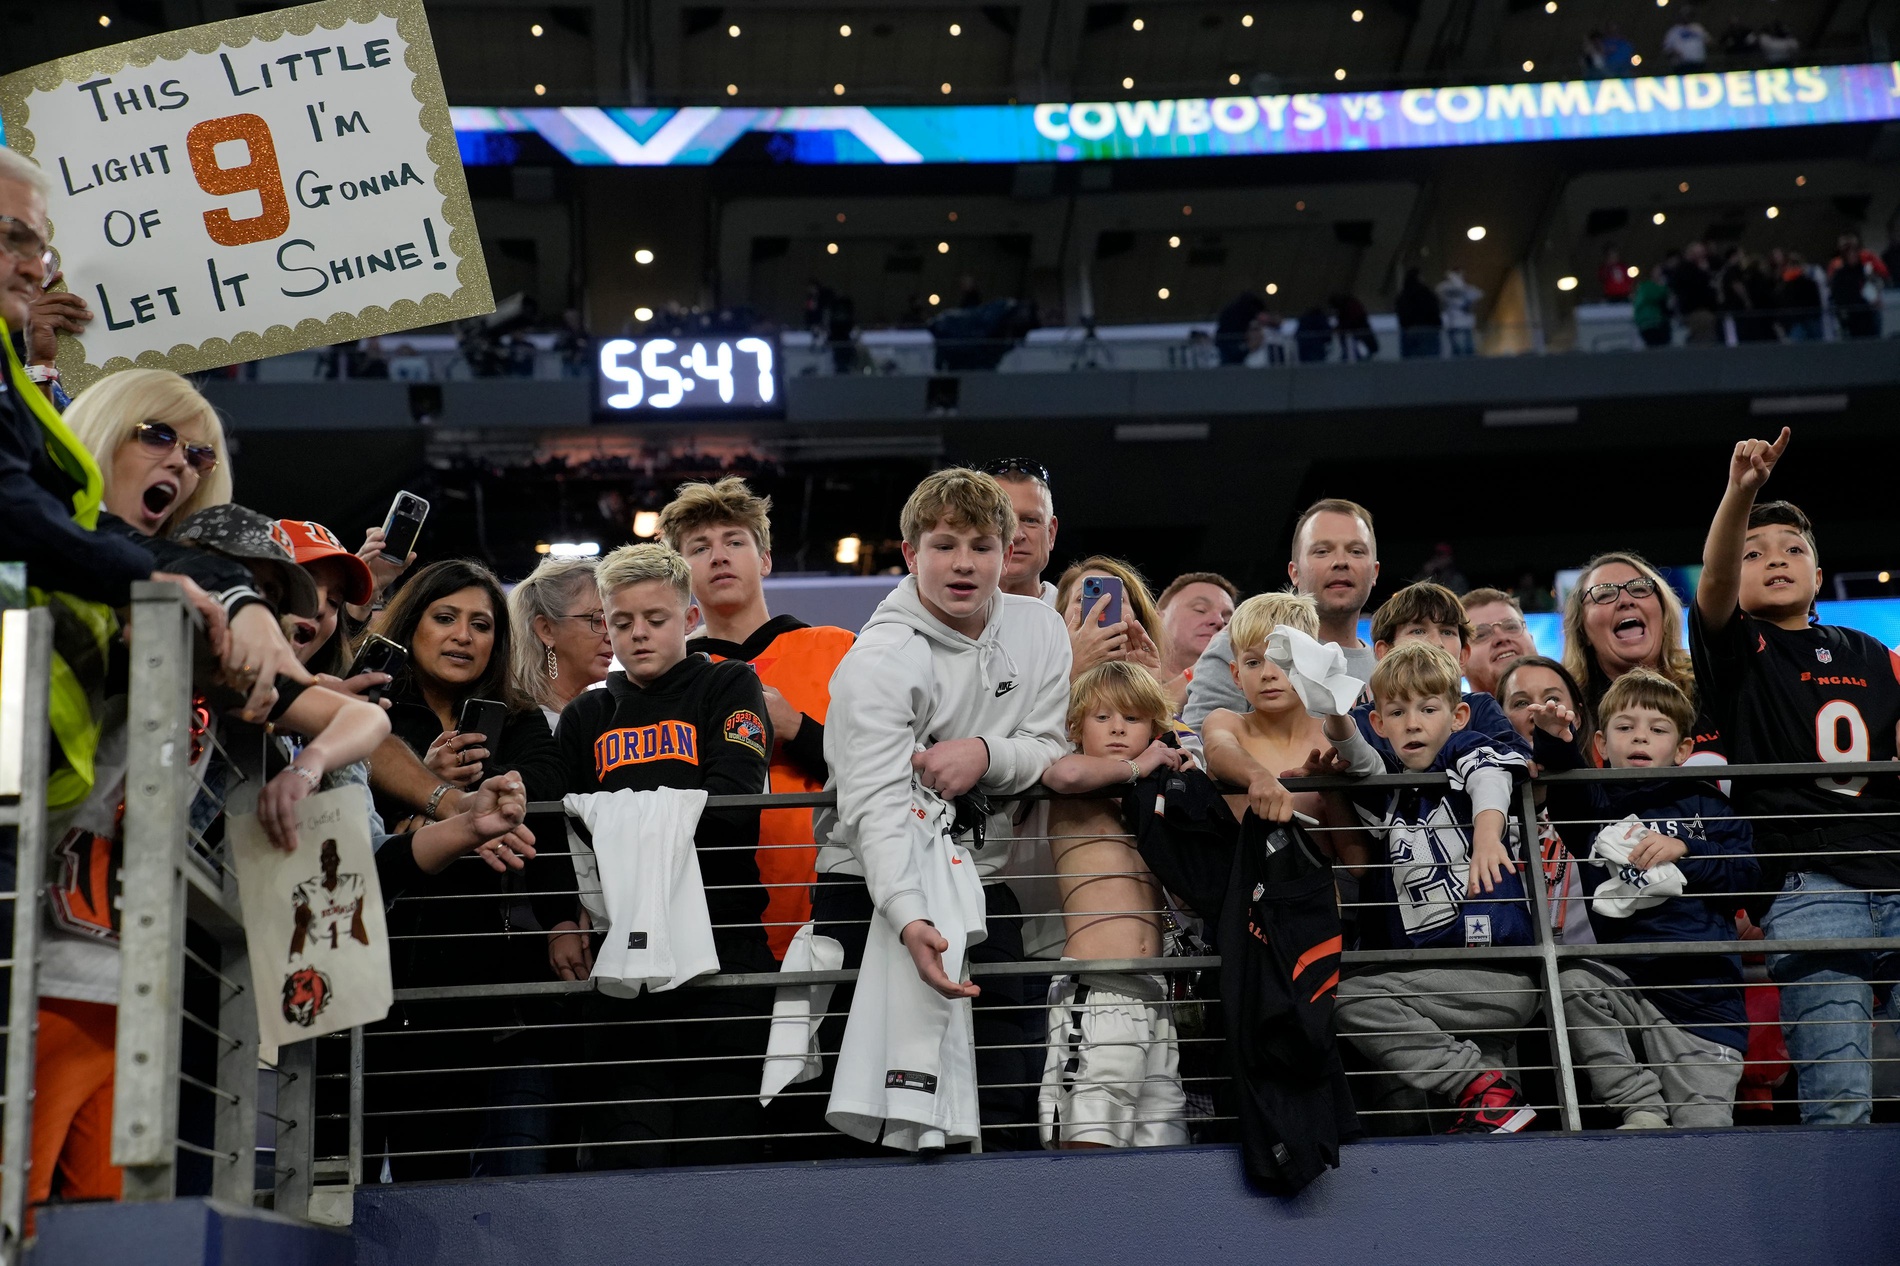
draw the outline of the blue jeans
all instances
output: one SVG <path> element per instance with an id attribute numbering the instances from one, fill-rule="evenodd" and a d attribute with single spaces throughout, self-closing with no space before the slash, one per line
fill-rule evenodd
<path id="1" fill-rule="evenodd" d="M 1781 1013 L 1787 1047 L 1796 1068 L 1802 1120 L 1807 1124 L 1858 1124 L 1871 1120 L 1872 1068 L 1870 1062 L 1875 991 L 1869 980 L 1891 979 L 1892 966 L 1900 961 L 1899 944 L 1893 953 L 1858 952 L 1770 954 L 1767 963 L 1770 977 L 1781 985 Z M 1762 924 L 1769 940 L 1900 937 L 1900 896 L 1867 892 L 1816 871 L 1790 873 Z M 1900 1017 L 1894 1010 L 1894 991 L 1886 991 L 1889 1014 Z"/>

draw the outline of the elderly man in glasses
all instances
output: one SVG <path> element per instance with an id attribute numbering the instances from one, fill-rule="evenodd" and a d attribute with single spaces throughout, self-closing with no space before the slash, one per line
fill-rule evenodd
<path id="1" fill-rule="evenodd" d="M 1537 653 L 1527 628 L 1517 598 L 1494 588 L 1476 588 L 1464 594 L 1461 600 L 1467 616 L 1473 627 L 1473 637 L 1466 669 L 1466 677 L 1475 693 L 1491 694 L 1505 671 L 1516 659 Z"/>

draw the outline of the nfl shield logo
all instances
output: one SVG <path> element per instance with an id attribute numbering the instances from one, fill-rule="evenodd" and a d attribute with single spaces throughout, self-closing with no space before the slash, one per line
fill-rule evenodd
<path id="1" fill-rule="evenodd" d="M 1831 649 L 1823 647 L 1815 649 L 1815 654 L 1818 661 L 1822 663 L 1831 663 L 1832 659 Z"/>

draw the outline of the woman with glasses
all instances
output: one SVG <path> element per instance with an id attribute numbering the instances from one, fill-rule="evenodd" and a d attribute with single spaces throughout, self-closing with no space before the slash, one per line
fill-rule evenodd
<path id="1" fill-rule="evenodd" d="M 551 730 L 557 728 L 562 710 L 576 695 L 606 679 L 613 657 L 595 577 L 595 562 L 590 559 L 548 559 L 516 585 L 509 596 L 508 606 L 513 635 L 511 678 L 515 690 L 541 707 Z"/>
<path id="2" fill-rule="evenodd" d="M 1678 597 L 1649 562 L 1633 552 L 1611 552 L 1595 556 L 1583 569 L 1577 585 L 1567 597 L 1564 613 L 1564 665 L 1582 685 L 1587 706 L 1594 711 L 1611 683 L 1634 668 L 1647 668 L 1662 674 L 1695 699 L 1694 671 L 1684 643 L 1683 607 Z"/>

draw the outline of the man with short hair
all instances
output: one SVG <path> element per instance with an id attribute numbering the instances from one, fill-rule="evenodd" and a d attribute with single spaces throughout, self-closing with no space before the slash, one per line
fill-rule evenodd
<path id="1" fill-rule="evenodd" d="M 1296 523 L 1288 572 L 1295 591 L 1315 598 L 1319 617 L 1319 640 L 1339 645 L 1345 653 L 1347 671 L 1360 681 L 1369 681 L 1375 661 L 1372 649 L 1357 638 L 1358 622 L 1380 573 L 1371 514 L 1356 502 L 1328 497 L 1309 506 Z M 1232 675 L 1233 650 L 1226 630 L 1213 637 L 1194 669 L 1182 720 L 1196 731 L 1209 713 L 1220 707 L 1241 715 L 1250 710 Z"/>
<path id="2" fill-rule="evenodd" d="M 1228 627 L 1240 595 L 1235 584 L 1215 572 L 1189 572 L 1176 577 L 1163 591 L 1157 603 L 1163 626 L 1162 669 L 1160 676 L 1177 712 L 1186 699 L 1196 663 L 1212 638 Z"/>
<path id="3" fill-rule="evenodd" d="M 1000 588 L 1003 593 L 1037 598 L 1053 606 L 1057 587 L 1041 578 L 1050 560 L 1058 529 L 1046 467 L 1027 459 L 1008 458 L 989 463 L 983 469 L 997 480 L 1008 495 L 1016 518 L 1016 530 L 1009 547 Z"/>
<path id="4" fill-rule="evenodd" d="M 682 485 L 660 515 L 660 535 L 686 560 L 704 624 L 688 646 L 715 659 L 749 662 L 762 684 L 775 741 L 771 756 L 771 790 L 775 793 L 810 793 L 824 788 L 828 773 L 824 752 L 824 723 L 830 700 L 829 682 L 855 636 L 842 628 L 809 626 L 792 615 L 770 616 L 762 581 L 771 574 L 770 499 L 755 496 L 744 480 L 731 475 L 714 483 L 693 482 Z M 798 928 L 810 919 L 810 885 L 814 882 L 816 853 L 810 808 L 764 810 L 760 824 L 758 866 L 769 897 L 764 923 L 775 958 L 781 959 Z"/>
<path id="5" fill-rule="evenodd" d="M 1537 652 L 1526 626 L 1523 611 L 1516 596 L 1497 589 L 1481 587 L 1466 592 L 1460 600 L 1473 630 L 1469 659 L 1465 667 L 1467 680 L 1475 693 L 1492 694 L 1505 670 L 1517 659 Z"/>

